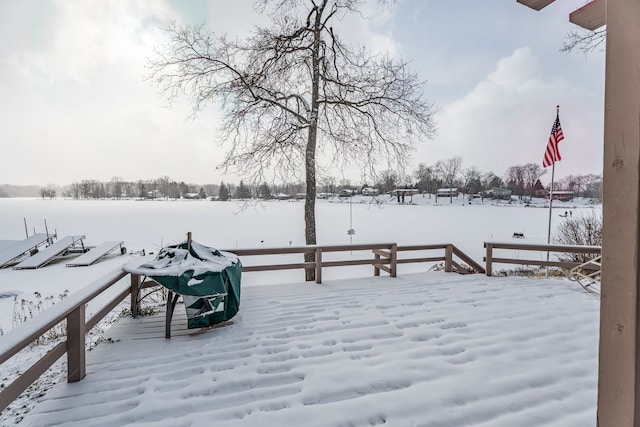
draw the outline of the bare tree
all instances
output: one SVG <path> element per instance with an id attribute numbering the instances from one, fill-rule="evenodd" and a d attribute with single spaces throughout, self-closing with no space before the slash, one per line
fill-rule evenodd
<path id="1" fill-rule="evenodd" d="M 322 176 L 324 177 L 320 177 L 320 184 L 322 191 L 323 192 L 329 194 L 335 194 L 337 190 L 336 179 L 335 177 L 331 176 Z"/>
<path id="2" fill-rule="evenodd" d="M 85 198 L 89 198 L 92 194 L 93 182 L 92 180 L 82 180 L 80 184 L 80 191 L 81 197 Z"/>
<path id="3" fill-rule="evenodd" d="M 537 180 L 545 174 L 546 174 L 547 170 L 542 168 L 539 164 L 535 163 L 529 163 L 524 165 L 523 164 L 524 178 L 524 188 L 528 196 L 533 196 L 534 192 L 534 186 Z"/>
<path id="4" fill-rule="evenodd" d="M 170 177 L 165 175 L 158 178 L 157 181 L 160 191 L 165 199 L 169 199 L 169 194 L 170 186 L 172 181 Z"/>
<path id="5" fill-rule="evenodd" d="M 602 215 L 592 211 L 589 213 L 578 213 L 570 218 L 566 218 L 556 229 L 553 236 L 554 242 L 564 245 L 602 246 L 602 234 L 603 230 L 602 219 Z M 565 254 L 557 257 L 563 261 L 581 262 L 580 263 L 586 262 L 595 257 L 593 254 L 573 254 L 571 255 Z"/>
<path id="6" fill-rule="evenodd" d="M 510 166 L 505 173 L 505 179 L 510 189 L 521 198 L 525 195 L 531 196 L 535 193 L 534 186 L 537 180 L 547 172 L 541 166 L 533 163 L 527 163 L 529 164 Z"/>
<path id="7" fill-rule="evenodd" d="M 475 166 L 471 166 L 463 171 L 463 190 L 465 194 L 474 194 L 479 192 L 482 188 L 481 179 L 482 175 L 479 169 Z"/>
<path id="8" fill-rule="evenodd" d="M 388 169 L 390 170 L 386 170 L 379 174 L 378 182 L 376 183 L 376 187 L 380 189 L 380 191 L 385 192 L 389 192 L 397 188 L 400 181 L 400 175 L 396 171 Z"/>
<path id="9" fill-rule="evenodd" d="M 359 12 L 360 0 L 257 0 L 256 6 L 272 18 L 271 28 L 258 27 L 244 42 L 205 31 L 204 26 L 184 27 L 173 25 L 166 30 L 170 40 L 165 50 L 149 63 L 150 79 L 157 84 L 170 103 L 183 93 L 192 97 L 194 116 L 209 102 L 219 101 L 223 109 L 222 139 L 231 145 L 222 165 L 223 170 L 235 169 L 255 184 L 263 181 L 268 170 L 286 176 L 298 176 L 306 182 L 305 217 L 306 244 L 316 244 L 315 210 L 317 155 L 322 151 L 337 167 L 356 164 L 372 172 L 383 158 L 388 164 L 405 165 L 414 142 L 434 134 L 432 105 L 423 100 L 423 83 L 404 61 L 395 61 L 387 55 L 373 55 L 363 47 L 353 48 L 341 41 L 332 24 L 346 14 Z M 314 269 L 306 269 L 306 280 L 314 280 Z M 313 261 L 313 253 L 304 258 Z"/>
<path id="10" fill-rule="evenodd" d="M 578 196 L 585 193 L 588 185 L 593 180 L 592 175 L 568 175 L 558 180 L 560 190 L 565 190 L 572 191 Z"/>
<path id="11" fill-rule="evenodd" d="M 115 176 L 111 178 L 111 183 L 113 190 L 113 195 L 117 200 L 120 199 L 123 193 L 123 184 L 124 180 L 120 177 L 119 176 Z"/>
<path id="12" fill-rule="evenodd" d="M 448 188 L 452 188 L 456 185 L 462 170 L 462 156 L 456 156 L 454 157 L 437 161 L 434 167 L 436 173 L 442 181 Z M 452 203 L 452 195 L 450 192 L 450 203 Z"/>
<path id="13" fill-rule="evenodd" d="M 505 180 L 509 189 L 516 195 L 517 194 L 521 199 L 525 192 L 525 177 L 526 173 L 525 166 L 521 165 L 516 165 L 508 168 L 505 174 Z"/>
<path id="14" fill-rule="evenodd" d="M 138 198 L 143 199 L 147 197 L 147 189 L 144 181 L 142 180 L 138 180 L 135 186 L 136 188 L 136 193 Z"/>
<path id="15" fill-rule="evenodd" d="M 502 178 L 497 176 L 494 172 L 490 171 L 483 174 L 481 178 L 481 183 L 484 190 L 488 190 L 494 188 L 499 188 L 504 186 L 504 182 Z"/>
<path id="16" fill-rule="evenodd" d="M 82 188 L 81 184 L 77 182 L 73 182 L 70 186 L 69 193 L 74 199 L 79 199 L 81 194 L 81 188 Z"/>
<path id="17" fill-rule="evenodd" d="M 428 192 L 430 199 L 433 185 L 434 174 L 433 167 L 429 167 L 424 163 L 420 163 L 417 168 L 414 172 L 414 176 L 416 180 L 419 191 L 423 194 L 423 198 L 425 192 Z"/>

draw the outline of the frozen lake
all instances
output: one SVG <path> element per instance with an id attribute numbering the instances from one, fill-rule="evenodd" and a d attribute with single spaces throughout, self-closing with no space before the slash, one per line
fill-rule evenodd
<path id="1" fill-rule="evenodd" d="M 25 237 L 24 222 L 25 218 L 30 232 L 43 232 L 46 219 L 50 233 L 55 229 L 59 236 L 77 234 L 86 235 L 86 244 L 94 245 L 106 240 L 124 240 L 127 249 L 152 251 L 164 245 L 184 240 L 187 232 L 191 231 L 195 240 L 221 249 L 294 246 L 304 244 L 303 201 L 276 201 L 250 205 L 234 202 L 215 202 L 203 200 L 151 201 L 121 200 L 78 200 L 0 199 L 0 239 L 21 239 Z M 318 244 L 350 244 L 347 230 L 354 228 L 353 243 L 394 242 L 403 244 L 453 243 L 477 259 L 481 259 L 483 242 L 489 240 L 500 241 L 511 240 L 514 232 L 524 233 L 527 242 L 546 243 L 549 211 L 543 207 L 526 207 L 522 204 L 507 205 L 477 204 L 468 204 L 462 199 L 455 199 L 452 205 L 447 198 L 436 205 L 428 197 L 414 196 L 414 204 L 399 205 L 387 197 L 381 198 L 382 204 L 367 203 L 369 198 L 354 199 L 353 203 L 343 200 L 330 201 L 318 200 L 316 213 Z M 577 212 L 595 209 L 601 213 L 601 204 L 593 207 L 578 201 L 574 203 L 555 203 L 552 218 L 552 231 L 564 219 L 558 216 L 566 210 Z"/>
<path id="2" fill-rule="evenodd" d="M 126 200 L 52 200 L 11 198 L 0 200 L 0 239 L 24 239 L 26 218 L 29 233 L 45 231 L 45 219 L 50 233 L 55 230 L 59 237 L 70 235 L 86 235 L 85 245 L 92 246 L 111 240 L 123 240 L 128 251 L 156 252 L 161 246 L 185 240 L 187 232 L 192 232 L 195 241 L 220 249 L 298 246 L 304 244 L 303 201 L 274 201 L 257 204 L 245 204 L 238 202 L 214 202 L 206 200 L 148 201 Z M 379 199 L 383 203 L 370 203 L 371 198 L 320 200 L 317 204 L 317 226 L 318 244 L 350 244 L 350 238 L 346 230 L 355 229 L 353 243 L 396 243 L 400 245 L 453 243 L 481 264 L 484 254 L 483 241 L 512 241 L 513 232 L 523 233 L 525 237 L 517 242 L 546 243 L 549 211 L 541 204 L 527 207 L 523 204 L 470 204 L 462 198 L 442 200 L 435 206 L 435 198 L 414 196 L 412 204 L 399 204 L 386 196 Z M 66 268 L 63 263 L 54 263 L 36 270 L 0 269 L 0 291 L 18 292 L 25 296 L 37 291 L 45 295 L 56 295 L 63 290 L 75 291 L 131 259 L 135 262 L 138 256 L 114 256 L 89 267 Z M 250 273 L 243 275 L 243 286 L 277 283 L 303 282 L 303 270 Z M 563 219 L 558 215 L 570 210 L 574 215 L 589 214 L 594 210 L 601 213 L 601 205 L 589 206 L 583 200 L 570 203 L 553 203 L 552 231 Z M 371 276 L 371 266 L 328 268 L 323 273 L 323 280 Z M 301 255 L 281 255 L 262 259 L 243 260 L 244 264 L 302 262 Z M 7 329 L 14 298 L 0 298 L 0 308 L 5 314 L 0 320 L 0 327 Z M 426 271 L 431 265 L 419 264 L 404 264 L 399 267 L 399 274 Z M 325 259 L 371 257 L 369 252 L 329 254 Z M 514 250 L 513 257 L 521 256 Z"/>

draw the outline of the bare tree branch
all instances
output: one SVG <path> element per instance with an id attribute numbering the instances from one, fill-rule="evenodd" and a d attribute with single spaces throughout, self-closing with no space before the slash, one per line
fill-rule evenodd
<path id="1" fill-rule="evenodd" d="M 581 51 L 586 54 L 594 51 L 606 43 L 606 26 L 597 30 L 593 31 L 586 30 L 582 31 L 573 31 L 567 34 L 566 39 L 560 51 L 567 53 L 577 50 Z"/>

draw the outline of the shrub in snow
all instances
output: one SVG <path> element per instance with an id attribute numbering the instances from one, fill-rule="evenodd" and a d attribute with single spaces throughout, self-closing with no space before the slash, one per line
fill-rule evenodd
<path id="1" fill-rule="evenodd" d="M 565 217 L 561 224 L 557 227 L 553 237 L 553 241 L 558 244 L 567 245 L 602 246 L 602 215 L 592 211 L 588 213 L 577 213 Z M 558 260 L 584 263 L 596 257 L 598 254 L 571 254 L 567 253 L 558 255 Z"/>

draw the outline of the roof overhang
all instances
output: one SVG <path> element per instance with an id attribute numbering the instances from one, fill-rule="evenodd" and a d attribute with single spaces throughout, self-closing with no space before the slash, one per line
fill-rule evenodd
<path id="1" fill-rule="evenodd" d="M 518 3 L 525 5 L 533 9 L 538 11 L 552 3 L 552 2 L 556 0 L 517 0 Z"/>
<path id="2" fill-rule="evenodd" d="M 606 24 L 606 0 L 593 0 L 584 6 L 571 13 L 569 19 L 573 23 L 588 30 L 594 31 Z"/>
<path id="3" fill-rule="evenodd" d="M 593 0 L 570 14 L 569 21 L 585 29 L 594 31 L 606 24 L 606 0 Z M 556 0 L 517 0 L 517 2 L 538 11 L 554 2 Z"/>

